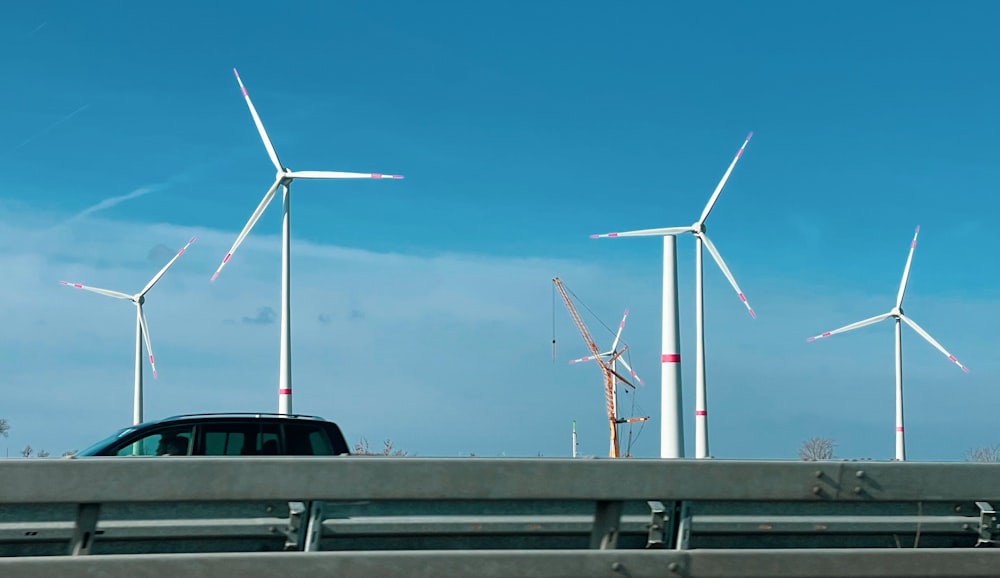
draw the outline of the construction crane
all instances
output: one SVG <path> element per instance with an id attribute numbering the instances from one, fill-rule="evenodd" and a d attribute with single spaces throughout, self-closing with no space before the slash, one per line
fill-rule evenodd
<path id="1" fill-rule="evenodd" d="M 559 278 L 555 277 L 553 281 L 554 285 L 559 292 L 569 313 L 577 327 L 582 337 L 595 360 L 600 365 L 604 378 L 607 413 L 610 427 L 610 445 L 609 456 L 613 458 L 619 457 L 618 425 L 622 423 L 629 423 L 637 421 L 643 421 L 647 418 L 635 418 L 621 419 L 617 417 L 615 394 L 615 379 L 634 389 L 634 385 L 629 380 L 617 373 L 612 364 L 627 350 L 627 345 L 618 351 L 613 352 L 608 359 L 604 357 L 591 336 L 589 330 L 577 311 L 567 291 Z"/>

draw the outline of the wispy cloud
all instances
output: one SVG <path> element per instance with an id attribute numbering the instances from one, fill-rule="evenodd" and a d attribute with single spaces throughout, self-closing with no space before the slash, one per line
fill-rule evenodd
<path id="1" fill-rule="evenodd" d="M 32 36 L 37 33 L 47 25 L 47 21 L 43 21 L 43 22 L 34 28 L 29 34 L 29 36 Z"/>
<path id="2" fill-rule="evenodd" d="M 88 103 L 80 107 L 64 117 L 51 124 L 14 147 L 16 150 L 28 144 L 38 138 L 49 132 L 55 128 L 71 119 L 81 112 L 89 108 L 90 104 Z"/>

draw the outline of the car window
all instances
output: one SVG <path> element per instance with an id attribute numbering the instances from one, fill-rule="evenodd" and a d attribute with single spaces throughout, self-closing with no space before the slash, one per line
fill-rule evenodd
<path id="1" fill-rule="evenodd" d="M 287 451 L 288 455 L 334 455 L 333 448 L 324 430 L 319 425 L 303 424 L 285 424 Z"/>
<path id="2" fill-rule="evenodd" d="M 202 455 L 213 455 L 218 456 L 231 455 L 277 455 L 280 451 L 280 440 L 278 427 L 274 424 L 262 423 L 230 422 L 232 423 L 209 423 L 201 426 L 202 436 L 201 435 L 202 446 L 199 452 Z"/>
<path id="3" fill-rule="evenodd" d="M 190 455 L 193 426 L 173 426 L 165 428 L 159 428 L 137 439 L 112 447 L 108 453 L 109 455 L 126 456 L 134 455 L 141 456 L 165 456 Z"/>

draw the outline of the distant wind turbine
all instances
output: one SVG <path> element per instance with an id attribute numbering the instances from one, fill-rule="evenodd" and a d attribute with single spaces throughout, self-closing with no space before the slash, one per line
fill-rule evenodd
<path id="1" fill-rule="evenodd" d="M 136 348 L 134 393 L 133 424 L 140 424 L 143 420 L 143 402 L 142 375 L 143 339 L 148 352 L 148 357 L 153 373 L 153 378 L 158 378 L 143 307 L 145 296 L 182 254 L 195 242 L 196 238 L 192 237 L 188 242 L 145 286 L 141 291 L 133 295 L 111 290 L 104 289 L 63 281 L 59 281 L 63 285 L 133 302 L 136 307 Z"/>
<path id="2" fill-rule="evenodd" d="M 628 349 L 627 345 L 618 350 L 618 346 L 629 312 L 626 308 L 612 344 L 609 350 L 599 354 L 600 358 L 611 367 L 612 381 L 612 387 L 611 398 L 613 415 L 619 416 L 617 401 L 617 387 L 619 382 L 616 364 L 621 363 L 629 372 L 632 378 L 641 385 L 645 384 L 624 358 L 622 354 Z M 596 360 L 597 356 L 592 355 L 572 360 L 568 363 L 573 364 Z M 624 423 L 629 423 L 633 421 L 644 421 L 649 418 L 618 418 Z M 631 383 L 623 382 L 628 386 L 634 388 Z"/>
<path id="3" fill-rule="evenodd" d="M 895 306 L 888 312 L 806 339 L 810 342 L 833 335 L 846 332 L 891 318 L 895 319 L 895 455 L 895 459 L 901 461 L 905 460 L 904 426 L 903 411 L 901 322 L 904 322 L 965 372 L 969 372 L 968 368 L 961 363 L 914 321 L 905 315 L 901 307 L 905 292 L 913 256 L 920 228 L 917 226 L 911 245 L 896 299 Z"/>
<path id="4" fill-rule="evenodd" d="M 700 217 L 694 224 L 688 226 L 651 229 L 595 235 L 591 238 L 603 238 L 645 236 L 672 236 L 685 233 L 692 233 L 696 239 L 696 275 L 695 279 L 696 349 L 696 458 L 707 458 L 709 454 L 707 416 L 707 392 L 705 358 L 703 283 L 703 245 L 709 252 L 753 318 L 757 317 L 735 279 L 716 248 L 707 235 L 705 223 L 735 166 L 753 135 L 752 131 L 746 138 L 711 196 Z M 667 291 L 672 290 L 664 284 L 664 300 L 665 308 L 668 301 Z M 676 272 L 676 261 L 668 264 L 666 253 L 664 267 L 673 267 Z M 660 418 L 666 420 L 668 415 Z M 668 329 L 664 328 L 665 336 Z"/>
<path id="5" fill-rule="evenodd" d="M 268 155 L 277 172 L 275 179 L 212 277 L 214 281 L 258 220 L 273 198 L 279 186 L 283 189 L 282 251 L 282 275 L 280 321 L 279 391 L 279 413 L 288 415 L 292 410 L 291 388 L 290 337 L 290 187 L 294 179 L 403 179 L 398 175 L 386 175 L 375 173 L 364 173 L 321 171 L 291 171 L 281 163 L 235 67 L 234 73 L 250 112 Z"/>

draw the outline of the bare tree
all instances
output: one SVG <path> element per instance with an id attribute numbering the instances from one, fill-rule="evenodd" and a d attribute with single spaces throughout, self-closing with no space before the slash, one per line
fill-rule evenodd
<path id="1" fill-rule="evenodd" d="M 34 451 L 30 444 L 29 444 L 22 450 L 21 451 L 22 457 L 27 458 L 31 457 Z"/>
<path id="2" fill-rule="evenodd" d="M 383 441 L 383 449 L 377 453 L 371 450 L 367 438 L 363 437 L 355 444 L 354 451 L 355 455 L 371 455 L 394 456 L 399 457 L 408 455 L 407 451 L 394 449 L 393 443 L 390 438 Z"/>
<path id="3" fill-rule="evenodd" d="M 4 418 L 0 418 L 0 436 L 7 438 L 10 427 L 8 420 Z"/>
<path id="4" fill-rule="evenodd" d="M 985 446 L 976 448 L 972 448 L 966 451 L 964 456 L 966 461 L 988 463 L 996 463 L 1000 462 L 1000 444 L 995 444 L 991 446 Z"/>
<path id="5" fill-rule="evenodd" d="M 833 454 L 836 443 L 833 439 L 817 437 L 813 437 L 804 441 L 801 446 L 798 453 L 800 459 L 806 461 L 829 460 L 833 458 Z"/>

